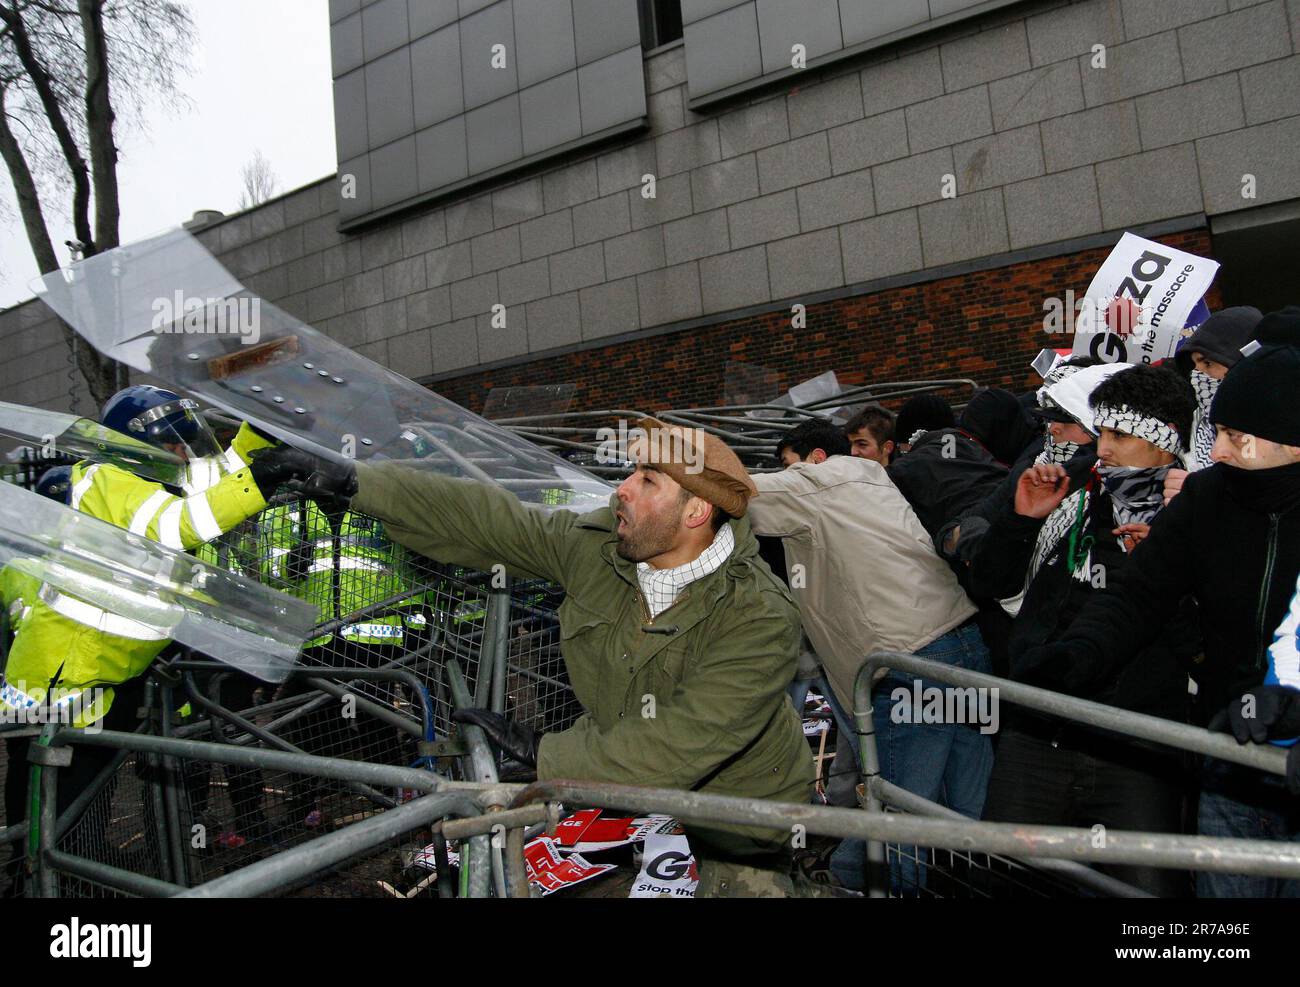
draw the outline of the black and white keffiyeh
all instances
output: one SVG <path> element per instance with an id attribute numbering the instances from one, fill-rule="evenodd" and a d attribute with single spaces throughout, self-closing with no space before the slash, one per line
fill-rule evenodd
<path id="1" fill-rule="evenodd" d="M 1206 468 L 1212 465 L 1211 452 L 1216 436 L 1216 431 L 1210 419 L 1209 413 L 1211 404 L 1221 382 L 1198 370 L 1192 370 L 1189 379 L 1196 396 L 1197 406 L 1193 424 L 1191 449 L 1187 458 L 1189 471 L 1194 471 Z"/>
<path id="2" fill-rule="evenodd" d="M 1061 361 L 1043 377 L 1043 384 L 1036 392 L 1036 400 L 1039 408 L 1052 408 L 1059 407 L 1051 399 L 1048 394 L 1048 389 L 1077 373 L 1084 368 L 1066 363 Z"/>
<path id="3" fill-rule="evenodd" d="M 1068 539 L 1070 530 L 1082 517 L 1086 517 L 1089 507 L 1089 492 L 1086 486 L 1067 496 L 1049 515 L 1038 533 L 1027 579 L 1032 582 L 1041 567 L 1051 554 Z M 1085 552 L 1084 558 L 1073 574 L 1076 579 L 1087 583 L 1091 578 L 1090 552 Z"/>
<path id="4" fill-rule="evenodd" d="M 1131 467 L 1098 465 L 1096 471 L 1112 501 L 1113 514 L 1117 526 L 1132 523 L 1149 524 L 1164 504 L 1163 493 L 1165 479 L 1170 469 L 1169 465 L 1158 467 Z"/>
<path id="5" fill-rule="evenodd" d="M 1047 518 L 1039 532 L 1027 577 L 1031 582 L 1043 564 L 1055 553 L 1060 552 L 1062 563 L 1073 567 L 1072 577 L 1082 582 L 1091 582 L 1091 552 L 1092 536 L 1085 536 L 1084 531 L 1091 506 L 1091 484 L 1068 495 Z M 1112 467 L 1097 465 L 1096 473 L 1110 499 L 1116 526 L 1132 523 L 1150 523 L 1163 505 L 1163 484 L 1170 467 Z M 1125 553 L 1129 550 L 1122 537 L 1115 536 L 1120 547 Z M 1077 526 L 1075 542 L 1070 544 L 1071 530 Z"/>
<path id="6" fill-rule="evenodd" d="M 1079 443 L 1069 442 L 1054 443 L 1051 434 L 1045 436 L 1043 451 L 1035 458 L 1035 464 L 1055 464 L 1064 466 L 1074 457 L 1081 447 Z"/>
<path id="7" fill-rule="evenodd" d="M 1094 431 L 1107 428 L 1143 439 L 1160 449 L 1176 456 L 1182 456 L 1182 444 L 1177 430 L 1172 426 L 1125 405 L 1098 405 L 1094 410 Z"/>

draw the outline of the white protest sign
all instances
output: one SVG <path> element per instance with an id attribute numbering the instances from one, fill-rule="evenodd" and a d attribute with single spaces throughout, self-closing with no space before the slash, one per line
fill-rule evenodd
<path id="1" fill-rule="evenodd" d="M 629 895 L 630 898 L 656 898 L 661 897 L 694 898 L 699 876 L 686 836 L 655 833 L 646 833 L 642 866 Z"/>
<path id="2" fill-rule="evenodd" d="M 1174 355 L 1190 313 L 1210 286 L 1219 267 L 1217 262 L 1148 240 L 1126 232 L 1097 272 L 1080 303 L 1072 354 L 1087 355 L 1106 363 L 1151 363 Z"/>

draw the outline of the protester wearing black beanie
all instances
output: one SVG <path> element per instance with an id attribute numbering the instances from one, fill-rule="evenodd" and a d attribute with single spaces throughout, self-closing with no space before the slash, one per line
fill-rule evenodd
<path id="1" fill-rule="evenodd" d="M 1211 420 L 1214 424 L 1283 445 L 1300 446 L 1300 334 L 1300 307 L 1289 306 L 1264 317 L 1255 329 L 1255 337 L 1261 344 L 1260 348 L 1234 365 L 1219 385 L 1210 410 Z"/>
<path id="2" fill-rule="evenodd" d="M 927 393 L 914 396 L 904 404 L 897 417 L 895 424 L 895 438 L 901 444 L 910 443 L 913 435 L 918 431 L 931 431 L 956 426 L 955 416 L 949 404 L 936 394 Z"/>

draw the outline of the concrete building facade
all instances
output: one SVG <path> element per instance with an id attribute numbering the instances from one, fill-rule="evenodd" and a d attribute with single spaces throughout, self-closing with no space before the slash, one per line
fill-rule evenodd
<path id="1" fill-rule="evenodd" d="M 1211 305 L 1250 302 L 1266 309 L 1300 297 L 1300 156 L 1300 0 L 1032 0 L 1010 3 L 859 4 L 846 0 L 684 0 L 685 38 L 647 51 L 639 68 L 646 117 L 619 131 L 419 191 L 405 208 L 363 210 L 341 196 L 349 170 L 243 213 L 201 226 L 197 234 L 250 289 L 358 351 L 477 410 L 492 386 L 573 382 L 577 407 L 676 407 L 720 403 L 728 362 L 776 370 L 782 388 L 831 368 L 846 382 L 948 375 L 1017 386 L 1030 380 L 1027 362 L 1040 347 L 1067 343 L 1042 331 L 1044 300 L 1083 290 L 1111 244 L 1128 229 L 1222 261 Z M 66 350 L 48 311 L 37 301 L 0 313 L 7 356 L 0 381 L 7 400 L 62 409 L 70 404 Z M 926 17 L 863 41 L 852 14 L 909 7 Z M 367 72 L 366 3 L 332 3 L 334 26 L 358 16 L 362 61 L 346 71 Z M 445 29 L 503 3 L 528 13 L 526 0 L 462 3 Z M 792 37 L 807 48 L 807 68 L 781 67 Z M 417 8 L 438 0 L 408 0 L 406 45 Z M 368 203 L 386 200 L 369 167 Z M 562 0 L 574 25 L 580 0 Z M 521 66 L 528 34 L 515 32 Z"/>

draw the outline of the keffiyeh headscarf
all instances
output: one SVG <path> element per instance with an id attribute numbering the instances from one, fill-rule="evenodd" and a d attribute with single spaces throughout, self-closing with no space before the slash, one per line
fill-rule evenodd
<path id="1" fill-rule="evenodd" d="M 1206 468 L 1212 464 L 1211 452 L 1216 436 L 1216 431 L 1209 414 L 1211 404 L 1221 382 L 1198 370 L 1192 370 L 1189 379 L 1196 397 L 1197 405 L 1190 453 L 1188 457 L 1188 468 L 1193 471 Z"/>
<path id="2" fill-rule="evenodd" d="M 1087 513 L 1090 496 L 1088 487 L 1083 487 L 1068 496 L 1048 516 L 1038 534 L 1028 574 L 1028 582 L 1032 581 L 1047 558 L 1065 541 L 1063 548 L 1067 555 L 1066 564 L 1072 566 L 1073 577 L 1087 583 L 1091 578 L 1090 555 L 1088 541 L 1082 537 L 1082 529 Z M 1071 531 L 1075 531 L 1076 541 L 1083 543 L 1071 546 L 1068 541 Z M 1071 547 L 1083 557 L 1068 558 Z"/>
<path id="3" fill-rule="evenodd" d="M 1158 448 L 1175 456 L 1182 456 L 1182 441 L 1176 429 L 1172 426 L 1125 405 L 1097 405 L 1094 412 L 1094 431 L 1109 428 L 1147 441 Z"/>
<path id="4" fill-rule="evenodd" d="M 1111 496 L 1113 513 L 1117 526 L 1132 523 L 1150 524 L 1163 505 L 1163 489 L 1166 476 L 1172 466 L 1150 467 L 1132 467 L 1097 465 L 1097 472 L 1106 490 Z"/>
<path id="5" fill-rule="evenodd" d="M 1081 448 L 1080 444 L 1071 442 L 1054 443 L 1049 430 L 1044 439 L 1044 449 L 1035 459 L 1035 464 L 1049 464 L 1066 465 Z M 1059 407 L 1048 395 L 1048 389 L 1085 368 L 1061 362 L 1045 375 L 1043 384 L 1036 393 L 1037 402 L 1040 408 L 1055 408 Z"/>
<path id="6" fill-rule="evenodd" d="M 1035 464 L 1055 464 L 1065 466 L 1081 448 L 1080 444 L 1072 442 L 1055 443 L 1049 431 L 1044 440 L 1044 448 L 1035 459 Z"/>

